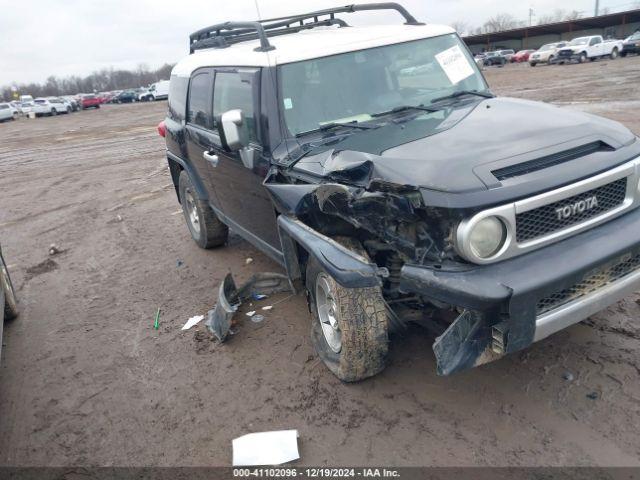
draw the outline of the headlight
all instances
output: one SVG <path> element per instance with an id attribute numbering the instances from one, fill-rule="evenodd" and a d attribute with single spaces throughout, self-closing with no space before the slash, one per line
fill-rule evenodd
<path id="1" fill-rule="evenodd" d="M 506 228 L 503 222 L 498 217 L 488 217 L 479 221 L 472 229 L 469 235 L 469 246 L 475 256 L 484 259 L 490 258 L 500 251 L 504 245 L 507 234 Z"/>

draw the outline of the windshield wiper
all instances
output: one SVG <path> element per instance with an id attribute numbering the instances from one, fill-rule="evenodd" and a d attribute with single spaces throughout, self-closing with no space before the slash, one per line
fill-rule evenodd
<path id="1" fill-rule="evenodd" d="M 304 132 L 301 132 L 295 135 L 297 139 L 298 138 L 305 135 L 313 133 L 321 132 L 329 130 L 340 127 L 344 127 L 363 130 L 368 130 L 378 128 L 378 125 L 374 125 L 360 124 L 354 121 L 355 122 L 347 122 L 343 123 L 339 122 L 332 122 L 325 124 L 321 125 L 316 129 Z"/>
<path id="2" fill-rule="evenodd" d="M 473 95 L 482 97 L 487 98 L 493 98 L 496 96 L 491 93 L 485 91 L 469 90 L 460 90 L 448 95 L 436 98 L 430 101 L 431 103 L 435 103 L 443 100 L 459 98 L 459 97 L 467 95 Z"/>
<path id="3" fill-rule="evenodd" d="M 371 115 L 373 117 L 379 117 L 395 113 L 398 113 L 410 110 L 419 110 L 427 112 L 432 113 L 442 110 L 441 108 L 423 106 L 425 105 L 421 104 L 416 106 L 410 105 L 398 106 L 389 111 L 378 113 Z"/>

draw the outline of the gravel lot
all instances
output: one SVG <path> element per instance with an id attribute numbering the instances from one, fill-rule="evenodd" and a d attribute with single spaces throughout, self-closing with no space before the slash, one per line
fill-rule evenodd
<path id="1" fill-rule="evenodd" d="M 163 118 L 166 102 L 105 107 L 66 116 L 0 124 L 0 238 L 21 301 L 22 317 L 6 325 L 0 372 L 0 465 L 183 465 L 188 466 L 229 465 L 232 439 L 247 432 L 295 428 L 300 431 L 301 465 L 640 465 L 640 296 L 635 295 L 591 319 L 501 361 L 448 378 L 437 378 L 429 334 L 417 328 L 392 340 L 390 365 L 382 375 L 357 385 L 343 385 L 321 365 L 308 340 L 309 316 L 303 296 L 288 298 L 268 312 L 266 321 L 255 325 L 242 314 L 238 334 L 224 346 L 211 341 L 203 325 L 183 333 L 180 328 L 190 315 L 203 314 L 214 304 L 216 287 L 229 270 L 241 281 L 260 271 L 279 271 L 279 267 L 235 235 L 225 248 L 203 252 L 191 241 L 175 197 L 155 125 Z M 578 65 L 529 68 L 526 64 L 486 70 L 491 87 L 500 94 L 551 102 L 620 120 L 640 135 L 640 57 Z M 153 316 L 161 308 L 160 329 L 153 330 Z M 63 251 L 57 256 L 47 254 L 53 242 Z"/>

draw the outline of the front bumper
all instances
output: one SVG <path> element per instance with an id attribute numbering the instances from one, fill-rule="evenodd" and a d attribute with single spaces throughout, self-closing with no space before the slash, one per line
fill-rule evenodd
<path id="1" fill-rule="evenodd" d="M 405 265 L 401 274 L 401 290 L 406 293 L 414 293 L 473 312 L 473 317 L 460 315 L 461 326 L 456 326 L 457 320 L 434 345 L 440 374 L 446 374 L 468 368 L 522 349 L 601 310 L 640 289 L 640 265 L 629 261 L 640 257 L 640 209 L 635 209 L 619 218 L 560 242 L 530 253 L 488 266 L 468 266 L 455 270 L 434 269 L 415 265 Z M 438 356 L 438 341 L 447 336 L 458 338 L 461 351 L 454 355 Z M 629 268 L 623 272 L 618 267 L 622 263 Z"/>
<path id="2" fill-rule="evenodd" d="M 623 48 L 623 49 L 622 53 L 629 54 L 640 54 L 640 44 L 625 44 Z"/>

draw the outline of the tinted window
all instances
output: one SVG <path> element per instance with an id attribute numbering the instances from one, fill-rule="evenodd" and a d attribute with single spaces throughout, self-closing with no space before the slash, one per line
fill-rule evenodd
<path id="1" fill-rule="evenodd" d="M 191 80 L 189 92 L 189 106 L 188 121 L 204 128 L 212 128 L 211 113 L 211 76 L 207 71 L 193 76 Z"/>
<path id="2" fill-rule="evenodd" d="M 7 109 L 10 107 L 6 104 L 0 104 L 0 109 Z"/>
<path id="3" fill-rule="evenodd" d="M 216 122 L 225 111 L 236 109 L 241 109 L 247 122 L 249 130 L 249 136 L 252 141 L 257 139 L 254 114 L 252 87 L 250 79 L 250 75 L 241 73 L 219 72 L 215 76 L 214 99 L 214 107 L 213 112 Z"/>
<path id="4" fill-rule="evenodd" d="M 168 100 L 169 104 L 169 116 L 176 120 L 181 120 L 185 118 L 187 94 L 189 79 L 184 77 L 173 76 L 170 83 L 169 96 Z"/>

